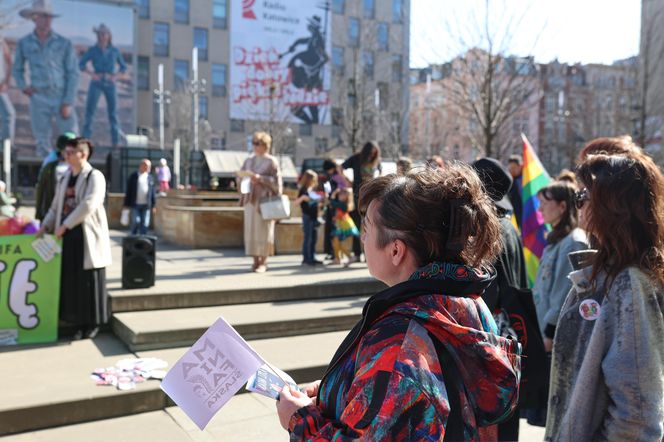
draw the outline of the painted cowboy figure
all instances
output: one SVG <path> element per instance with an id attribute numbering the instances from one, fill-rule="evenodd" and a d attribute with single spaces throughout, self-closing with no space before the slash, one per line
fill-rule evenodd
<path id="1" fill-rule="evenodd" d="M 85 121 L 83 128 L 83 136 L 89 139 L 92 135 L 92 126 L 97 105 L 99 99 L 102 93 L 105 97 L 111 134 L 111 141 L 114 148 L 118 146 L 120 138 L 120 131 L 117 113 L 117 100 L 116 81 L 122 78 L 128 69 L 120 51 L 112 43 L 112 33 L 109 27 L 102 23 L 98 27 L 94 27 L 93 31 L 97 37 L 97 43 L 84 53 L 79 62 L 79 69 L 90 75 L 91 79 L 86 102 Z M 88 62 L 91 62 L 92 70 L 88 70 Z"/>
<path id="2" fill-rule="evenodd" d="M 51 151 L 52 123 L 54 118 L 60 133 L 78 131 L 77 117 L 74 108 L 79 76 L 74 48 L 70 40 L 54 32 L 51 27 L 52 19 L 59 16 L 53 12 L 50 0 L 34 0 L 31 8 L 22 9 L 19 13 L 21 17 L 31 20 L 35 23 L 34 31 L 19 40 L 16 47 L 12 73 L 17 85 L 30 99 L 30 118 L 33 135 L 36 139 L 37 153 L 45 157 Z M 26 80 L 26 63 L 29 67 L 29 84 Z"/>
<path id="3" fill-rule="evenodd" d="M 288 64 L 291 82 L 295 88 L 309 91 L 315 89 L 323 89 L 321 73 L 323 65 L 330 59 L 325 50 L 325 36 L 321 32 L 321 18 L 317 15 L 309 19 L 307 28 L 312 36 L 298 39 L 291 45 L 286 53 L 280 55 L 280 58 L 289 53 L 293 53 L 299 45 L 306 45 L 306 49 L 295 54 L 290 60 Z M 315 124 L 319 123 L 318 106 L 312 105 L 308 105 L 309 114 L 305 110 L 305 106 L 291 106 L 291 112 L 306 124 Z"/>

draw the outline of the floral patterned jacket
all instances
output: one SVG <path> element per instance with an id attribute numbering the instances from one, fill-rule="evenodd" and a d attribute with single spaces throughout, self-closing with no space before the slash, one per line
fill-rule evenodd
<path id="1" fill-rule="evenodd" d="M 451 413 L 457 415 L 456 430 L 466 440 L 479 440 L 479 427 L 498 423 L 509 416 L 517 402 L 520 371 L 520 348 L 517 342 L 497 336 L 495 322 L 479 295 L 496 276 L 486 271 L 445 263 L 432 263 L 415 271 L 409 280 L 382 291 L 368 300 L 363 311 L 363 317 L 342 343 L 321 381 L 317 404 L 299 409 L 290 420 L 291 440 L 323 441 L 370 440 L 443 440 Z M 441 345 L 454 363 L 457 383 L 451 391 L 456 391 L 456 397 L 449 397 L 444 376 L 453 370 L 449 364 L 441 363 L 437 349 Z M 450 404 L 458 404 L 454 411 Z"/>

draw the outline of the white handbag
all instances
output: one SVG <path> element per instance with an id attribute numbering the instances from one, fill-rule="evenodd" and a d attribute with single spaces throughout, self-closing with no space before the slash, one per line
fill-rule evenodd
<path id="1" fill-rule="evenodd" d="M 276 220 L 285 219 L 290 217 L 290 201 L 287 195 L 275 195 L 277 196 L 262 198 L 259 205 L 262 218 L 265 220 Z"/>
<path id="2" fill-rule="evenodd" d="M 123 208 L 121 212 L 120 220 L 120 224 L 123 226 L 129 226 L 130 222 L 130 209 L 128 208 Z"/>

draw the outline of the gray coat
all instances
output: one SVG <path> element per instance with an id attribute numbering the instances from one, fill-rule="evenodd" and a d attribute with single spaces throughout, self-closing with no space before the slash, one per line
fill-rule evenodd
<path id="1" fill-rule="evenodd" d="M 604 275 L 599 276 L 594 290 L 588 281 L 593 268 L 587 267 L 569 274 L 575 284 L 562 308 L 554 339 L 548 412 L 545 440 L 557 441 L 661 441 L 664 435 L 664 324 L 664 286 L 656 283 L 639 269 L 632 267 L 623 270 L 608 287 Z M 595 319 L 582 317 L 580 307 L 582 302 L 592 299 L 600 304 L 599 316 Z"/>
<path id="2" fill-rule="evenodd" d="M 76 181 L 75 188 L 76 207 L 63 222 L 62 215 L 65 194 L 71 174 L 71 170 L 67 171 L 57 184 L 53 201 L 43 223 L 49 233 L 55 231 L 60 225 L 64 224 L 70 229 L 82 223 L 84 242 L 84 269 L 103 268 L 111 264 L 111 255 L 110 238 L 106 213 L 104 207 L 104 202 L 106 191 L 106 184 L 104 176 L 99 170 L 94 169 L 87 162 L 82 169 Z"/>
<path id="3" fill-rule="evenodd" d="M 572 271 L 572 267 L 567 257 L 570 253 L 588 248 L 587 238 L 583 230 L 576 228 L 556 244 L 546 246 L 540 261 L 536 281 L 533 287 L 533 299 L 535 304 L 540 331 L 544 334 L 547 325 L 556 326 L 560 309 L 566 297 L 572 286 L 567 276 Z"/>

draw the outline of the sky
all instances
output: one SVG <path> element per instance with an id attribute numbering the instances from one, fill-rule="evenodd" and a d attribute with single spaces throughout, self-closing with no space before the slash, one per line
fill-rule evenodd
<path id="1" fill-rule="evenodd" d="M 573 63 L 600 63 L 609 64 L 616 60 L 627 58 L 638 53 L 639 45 L 641 0 L 490 0 L 489 20 L 491 32 L 498 32 L 499 40 L 503 40 L 500 30 L 508 28 L 515 29 L 509 43 L 504 45 L 510 54 L 519 56 L 534 55 L 537 62 L 547 63 L 557 58 L 560 62 Z M 467 28 L 477 29 L 472 23 L 484 23 L 485 0 L 411 0 L 411 28 L 410 67 L 424 67 L 430 64 L 448 61 L 460 52 L 459 36 L 478 35 Z"/>

